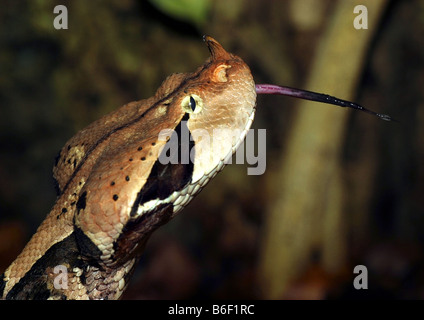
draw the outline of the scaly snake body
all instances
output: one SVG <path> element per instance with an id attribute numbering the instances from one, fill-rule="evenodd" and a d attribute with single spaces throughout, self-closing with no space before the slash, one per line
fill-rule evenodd
<path id="1" fill-rule="evenodd" d="M 243 139 L 253 120 L 256 97 L 254 81 L 248 67 L 240 58 L 225 51 L 220 44 L 210 37 L 204 37 L 212 56 L 193 73 L 173 74 L 166 79 L 152 98 L 130 103 L 96 121 L 78 133 L 65 144 L 58 157 L 53 170 L 60 194 L 54 206 L 22 252 L 0 278 L 0 296 L 5 299 L 118 299 L 126 288 L 132 271 L 148 238 L 155 229 L 176 215 L 224 165 L 225 159 L 231 156 Z M 176 163 L 162 164 L 159 160 L 160 150 L 174 139 L 160 139 L 160 131 L 170 129 L 178 133 L 184 128 L 190 132 L 190 152 L 194 152 L 194 158 L 186 163 Z M 212 149 L 205 147 L 206 140 L 194 133 L 206 130 L 212 137 L 213 129 L 237 129 L 241 134 L 237 137 L 222 136 L 221 139 L 231 139 L 225 148 Z M 54 281 L 58 274 L 55 269 L 58 265 L 66 268 L 68 277 L 67 288 L 57 287 Z"/>
<path id="2" fill-rule="evenodd" d="M 56 203 L 22 252 L 0 277 L 0 299 L 118 299 L 125 290 L 132 272 L 149 237 L 155 229 L 167 222 L 185 207 L 198 192 L 219 172 L 246 136 L 254 117 L 257 93 L 281 94 L 358 109 L 378 116 L 384 120 L 392 120 L 389 116 L 375 113 L 353 103 L 329 96 L 298 89 L 268 85 L 255 85 L 249 68 L 242 59 L 228 52 L 213 38 L 204 36 L 212 57 L 193 73 L 175 74 L 168 77 L 151 98 L 127 104 L 91 124 L 68 141 L 58 155 L 53 171 L 59 191 Z M 66 285 L 57 282 L 58 273 L 66 271 Z M 184 145 L 181 141 L 183 132 L 189 136 L 188 143 Z M 163 163 L 162 156 L 180 160 Z M 191 154 L 187 161 L 181 161 L 184 154 Z M 206 136 L 219 142 L 211 145 Z M 170 133 L 163 136 L 162 132 L 175 132 L 177 140 Z"/>

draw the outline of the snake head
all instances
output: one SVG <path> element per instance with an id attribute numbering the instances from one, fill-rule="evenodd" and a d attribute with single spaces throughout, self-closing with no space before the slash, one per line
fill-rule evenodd
<path id="1" fill-rule="evenodd" d="M 70 171 L 74 182 L 68 184 L 81 182 L 78 189 L 77 212 L 74 219 L 80 247 L 87 248 L 83 253 L 87 260 L 94 260 L 106 268 L 122 264 L 142 251 L 143 244 L 154 230 L 177 214 L 223 167 L 244 139 L 253 120 L 256 100 L 255 84 L 249 68 L 242 59 L 228 52 L 213 38 L 206 36 L 205 41 L 211 54 L 204 64 L 192 73 L 173 74 L 166 79 L 151 98 L 128 104 L 101 119 L 83 131 L 67 145 L 73 146 L 88 137 L 94 141 L 84 141 L 85 155 L 81 163 L 77 162 L 77 171 Z M 64 164 L 68 161 L 57 161 Z"/>
<path id="2" fill-rule="evenodd" d="M 255 84 L 249 68 L 245 62 L 237 56 L 226 51 L 216 40 L 209 36 L 203 36 L 210 52 L 210 58 L 193 75 L 188 77 L 178 100 L 187 121 L 187 126 L 194 144 L 195 149 L 192 155 L 193 166 L 192 184 L 200 181 L 202 185 L 222 169 L 227 159 L 229 159 L 243 140 L 253 120 L 255 110 L 256 98 Z"/>

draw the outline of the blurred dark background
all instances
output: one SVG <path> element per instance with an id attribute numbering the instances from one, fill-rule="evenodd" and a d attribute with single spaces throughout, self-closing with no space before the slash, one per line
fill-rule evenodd
<path id="1" fill-rule="evenodd" d="M 229 51 L 238 55 L 248 64 L 257 83 L 273 83 L 323 92 L 355 101 L 375 111 L 389 114 L 400 122 L 389 123 L 363 113 L 320 104 L 308 104 L 308 114 L 320 124 L 312 130 L 297 131 L 303 108 L 296 99 L 276 96 L 259 96 L 256 119 L 253 128 L 267 128 L 267 169 L 262 176 L 248 176 L 245 165 L 231 165 L 218 175 L 181 214 L 153 235 L 124 299 L 178 299 L 201 298 L 228 299 L 318 299 L 373 298 L 424 299 L 424 37 L 424 1 L 376 1 L 369 5 L 369 30 L 353 29 L 354 7 L 360 1 L 310 0 L 263 1 L 243 0 L 186 0 L 30 1 L 0 0 L 0 274 L 13 261 L 53 205 L 56 196 L 51 171 L 56 153 L 72 135 L 97 118 L 128 102 L 152 96 L 164 78 L 173 72 L 193 72 L 209 56 L 201 35 L 210 34 Z M 304 133 L 302 139 L 329 133 L 321 143 L 325 151 L 301 156 L 310 149 L 310 144 L 296 143 L 296 132 Z M 290 197 L 290 187 L 283 184 L 298 178 L 319 180 L 317 189 L 301 188 L 300 197 Z M 353 268 L 360 263 L 368 268 L 368 290 L 355 290 Z M 55 30 L 53 8 L 58 4 L 66 5 L 68 12 L 68 30 Z M 332 87 L 324 72 L 315 72 L 320 64 L 340 71 L 337 87 Z M 295 159 L 296 168 L 306 168 L 311 161 L 316 166 L 307 177 L 299 174 L 286 159 Z M 338 21 L 348 24 L 351 37 L 363 37 L 360 48 L 346 36 Z M 342 44 L 342 59 L 334 60 L 329 53 L 337 41 Z M 307 201 L 303 209 L 285 209 L 291 200 L 295 206 Z M 349 65 L 355 72 L 342 73 Z"/>

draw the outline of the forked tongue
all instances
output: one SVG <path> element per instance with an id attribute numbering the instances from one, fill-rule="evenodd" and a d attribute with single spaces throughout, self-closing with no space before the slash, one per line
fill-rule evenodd
<path id="1" fill-rule="evenodd" d="M 337 98 L 326 94 L 323 94 L 295 88 L 279 86 L 270 84 L 257 84 L 255 86 L 257 94 L 275 94 L 289 96 L 309 100 L 323 103 L 330 104 L 342 107 L 346 107 L 355 109 L 374 115 L 385 121 L 397 121 L 389 116 L 389 115 L 377 113 L 367 109 L 355 103 Z"/>

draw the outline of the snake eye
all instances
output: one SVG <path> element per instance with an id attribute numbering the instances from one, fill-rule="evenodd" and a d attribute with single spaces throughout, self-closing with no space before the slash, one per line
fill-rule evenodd
<path id="1" fill-rule="evenodd" d="M 192 110 L 194 113 L 196 106 L 196 102 L 192 96 L 190 96 L 190 100 L 189 103 Z"/>
<path id="2" fill-rule="evenodd" d="M 193 94 L 183 98 L 182 103 L 181 101 L 181 106 L 186 113 L 190 113 L 197 114 L 202 111 L 203 105 L 203 101 L 201 97 L 195 94 Z"/>

